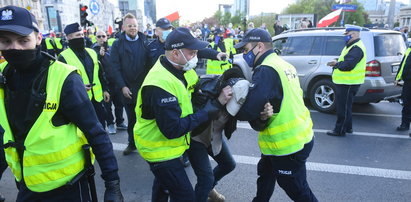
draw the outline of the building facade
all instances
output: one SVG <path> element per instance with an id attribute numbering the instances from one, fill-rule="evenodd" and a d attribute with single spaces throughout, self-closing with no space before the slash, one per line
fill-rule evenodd
<path id="1" fill-rule="evenodd" d="M 90 22 L 94 24 L 92 27 L 98 29 L 107 30 L 109 25 L 114 26 L 114 21 L 117 17 L 121 17 L 117 1 L 99 0 L 84 0 L 80 1 L 76 0 L 42 0 L 42 4 L 45 22 L 44 30 L 52 30 L 56 32 L 62 32 L 65 26 L 69 24 L 77 22 L 80 23 L 80 6 L 83 5 L 89 7 L 86 11 L 88 14 L 87 18 Z"/>
<path id="2" fill-rule="evenodd" d="M 17 6 L 25 8 L 29 10 L 36 18 L 38 22 L 39 28 L 41 30 L 45 29 L 44 28 L 43 11 L 42 13 L 41 5 L 39 0 L 0 0 L 0 7 L 3 7 L 9 5 Z"/>
<path id="3" fill-rule="evenodd" d="M 249 17 L 250 4 L 250 0 L 235 0 L 233 5 L 232 8 L 232 16 L 239 14 Z"/>

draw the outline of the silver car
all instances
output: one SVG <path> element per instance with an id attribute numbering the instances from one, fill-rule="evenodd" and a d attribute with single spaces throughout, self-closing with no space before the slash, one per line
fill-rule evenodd
<path id="1" fill-rule="evenodd" d="M 275 49 L 278 49 L 282 58 L 293 65 L 297 70 L 300 80 L 300 84 L 303 90 L 305 98 L 309 100 L 315 109 L 322 112 L 335 112 L 335 86 L 331 80 L 332 68 L 326 65 L 329 61 L 338 58 L 345 44 L 343 37 L 344 28 L 318 28 L 316 29 L 309 29 L 289 31 L 273 37 L 273 44 Z M 366 49 L 367 61 L 365 83 L 362 84 L 355 98 L 355 103 L 373 103 L 398 97 L 401 93 L 401 88 L 394 86 L 394 80 L 406 47 L 400 32 L 387 30 L 369 29 L 364 28 L 361 32 L 361 39 L 365 45 Z M 242 67 L 247 64 L 242 60 L 241 55 L 237 55 L 234 59 L 234 65 Z"/>

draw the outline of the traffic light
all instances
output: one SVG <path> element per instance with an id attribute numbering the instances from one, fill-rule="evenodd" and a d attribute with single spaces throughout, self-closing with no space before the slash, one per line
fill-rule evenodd
<path id="1" fill-rule="evenodd" d="M 87 11 L 88 7 L 84 5 L 80 4 L 79 7 L 80 5 L 80 23 L 82 27 L 83 25 L 83 27 L 87 25 L 89 23 L 87 19 L 88 14 Z"/>

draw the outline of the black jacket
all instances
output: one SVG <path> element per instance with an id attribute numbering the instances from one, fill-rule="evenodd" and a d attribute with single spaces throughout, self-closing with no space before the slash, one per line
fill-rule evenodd
<path id="1" fill-rule="evenodd" d="M 133 47 L 137 52 L 132 50 L 130 46 L 131 42 L 126 39 L 125 33 L 122 33 L 119 38 L 119 40 L 116 40 L 111 47 L 110 56 L 111 65 L 116 84 L 119 88 L 128 87 L 132 93 L 133 98 L 131 102 L 136 103 L 136 97 L 137 93 L 143 82 L 145 77 L 148 73 L 151 62 L 149 56 L 146 39 L 143 33 L 138 32 L 138 36 L 139 38 L 136 42 L 137 47 Z"/>

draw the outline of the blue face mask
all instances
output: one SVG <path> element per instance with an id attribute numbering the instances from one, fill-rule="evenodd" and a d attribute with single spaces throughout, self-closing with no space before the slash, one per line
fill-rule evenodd
<path id="1" fill-rule="evenodd" d="M 353 37 L 350 35 L 345 35 L 344 38 L 345 42 L 348 43 L 348 41 Z"/>
<path id="2" fill-rule="evenodd" d="M 162 32 L 162 39 L 165 41 L 167 37 L 171 32 L 171 30 L 166 30 Z"/>
<path id="3" fill-rule="evenodd" d="M 254 63 L 256 56 L 253 52 L 253 50 L 257 45 L 255 46 L 249 51 L 245 54 L 243 54 L 243 59 L 245 60 L 249 67 L 254 67 Z"/>

